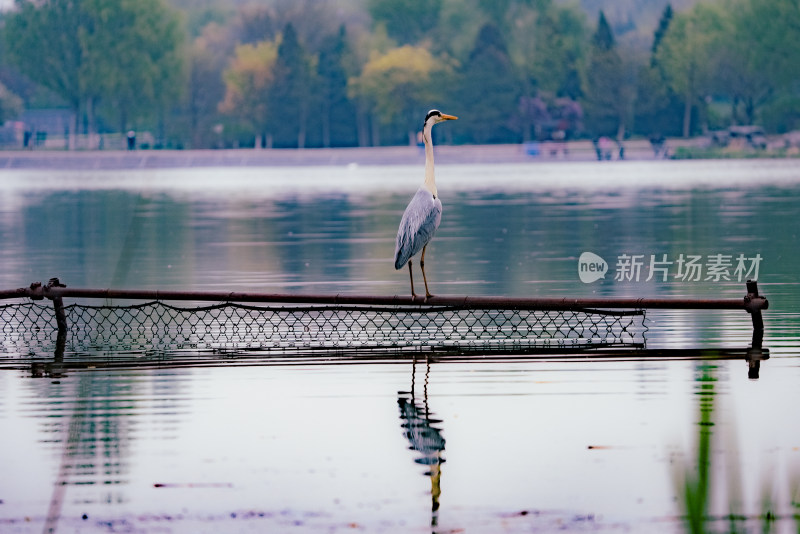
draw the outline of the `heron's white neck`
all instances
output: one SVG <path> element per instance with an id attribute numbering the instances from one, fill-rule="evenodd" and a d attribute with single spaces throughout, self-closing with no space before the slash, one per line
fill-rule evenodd
<path id="1" fill-rule="evenodd" d="M 432 193 L 434 197 L 438 197 L 438 193 L 435 182 L 433 145 L 431 136 L 432 132 L 433 122 L 429 122 L 424 126 L 423 135 L 425 150 L 425 155 L 426 159 L 425 166 L 425 177 L 424 186 Z"/>

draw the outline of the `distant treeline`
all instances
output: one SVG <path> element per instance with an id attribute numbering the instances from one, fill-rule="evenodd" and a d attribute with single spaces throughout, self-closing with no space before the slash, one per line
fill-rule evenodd
<path id="1" fill-rule="evenodd" d="M 190 148 L 246 146 L 293 147 L 363 146 L 414 143 L 425 112 L 434 107 L 461 117 L 456 127 L 441 131 L 450 143 L 517 143 L 532 140 L 608 136 L 688 136 L 737 124 L 760 124 L 772 133 L 800 128 L 800 8 L 796 0 L 706 0 L 678 12 L 667 4 L 646 46 L 620 40 L 602 11 L 590 17 L 576 5 L 552 0 L 378 0 L 351 1 L 275 0 L 224 7 L 182 7 L 180 1 L 146 0 L 19 0 L 3 15 L 0 45 L 0 121 L 12 120 L 25 108 L 63 107 L 72 110 L 72 133 L 152 131 L 160 146 Z"/>

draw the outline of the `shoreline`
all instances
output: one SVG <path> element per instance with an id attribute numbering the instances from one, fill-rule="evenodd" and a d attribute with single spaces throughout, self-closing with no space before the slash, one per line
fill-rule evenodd
<path id="1" fill-rule="evenodd" d="M 424 162 L 424 152 L 417 146 L 391 146 L 387 147 L 280 149 L 126 150 L 70 151 L 42 150 L 22 150 L 0 151 L 0 169 L 110 170 L 209 167 L 321 166 L 376 165 L 414 165 Z M 566 143 L 540 143 L 538 155 L 529 154 L 525 145 L 440 145 L 435 147 L 437 164 L 460 164 L 527 163 L 567 161 L 597 161 L 596 153 L 590 141 L 574 141 Z M 625 160 L 657 160 L 649 143 L 645 140 L 636 140 L 625 143 Z M 618 150 L 615 145 L 611 159 L 619 160 Z M 691 144 L 684 140 L 680 145 Z"/>

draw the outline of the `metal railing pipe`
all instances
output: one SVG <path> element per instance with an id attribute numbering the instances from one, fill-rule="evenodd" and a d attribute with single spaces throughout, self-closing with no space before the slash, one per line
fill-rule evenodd
<path id="1" fill-rule="evenodd" d="M 760 315 L 760 311 L 768 308 L 768 301 L 748 286 L 749 293 L 743 298 L 706 299 L 652 298 L 538 298 L 483 296 L 459 296 L 441 295 L 426 299 L 407 296 L 386 296 L 343 294 L 290 294 L 247 292 L 182 291 L 164 290 L 70 288 L 56 285 L 33 284 L 29 287 L 0 291 L 0 299 L 30 298 L 35 300 L 61 298 L 83 298 L 170 301 L 192 301 L 329 305 L 374 305 L 395 306 L 450 307 L 462 309 L 526 309 L 549 310 L 616 309 L 740 309 Z"/>

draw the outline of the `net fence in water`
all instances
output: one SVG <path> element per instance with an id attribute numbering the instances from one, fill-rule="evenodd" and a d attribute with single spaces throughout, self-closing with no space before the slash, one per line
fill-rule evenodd
<path id="1" fill-rule="evenodd" d="M 444 306 L 306 305 L 275 305 L 261 306 L 227 303 L 196 307 L 179 307 L 159 301 L 125 306 L 97 306 L 73 304 L 64 307 L 68 328 L 65 334 L 64 349 L 71 352 L 122 351 L 234 351 L 253 350 L 282 352 L 305 351 L 402 350 L 434 350 L 470 352 L 517 351 L 544 349 L 645 346 L 645 310 L 615 311 L 586 310 L 478 309 Z M 58 341 L 57 321 L 53 307 L 33 302 L 20 302 L 0 306 L 0 344 L 6 354 L 27 354 L 52 353 Z"/>

